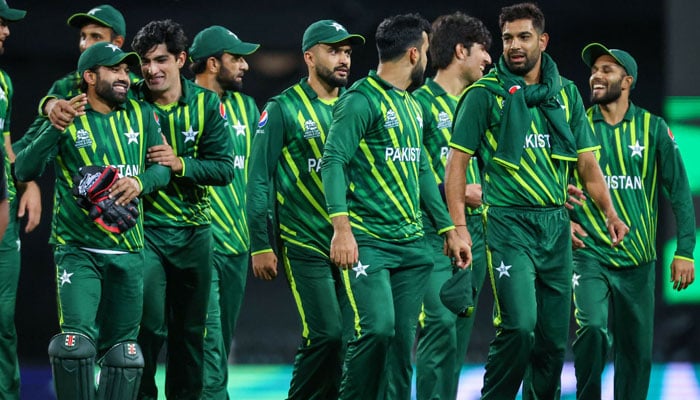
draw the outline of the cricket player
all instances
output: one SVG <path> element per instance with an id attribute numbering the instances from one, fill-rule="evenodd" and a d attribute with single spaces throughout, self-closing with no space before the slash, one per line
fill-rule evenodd
<path id="1" fill-rule="evenodd" d="M 568 178 L 574 170 L 580 175 L 589 194 L 604 212 L 611 245 L 617 245 L 629 230 L 617 215 L 593 151 L 599 148 L 588 125 L 580 94 L 573 83 L 560 76 L 556 63 L 545 51 L 549 40 L 543 13 L 533 3 L 521 3 L 502 8 L 499 16 L 503 53 L 494 69 L 468 89 L 457 110 L 446 170 L 445 188 L 450 213 L 461 235 L 468 237 L 464 212 L 465 172 L 472 155 L 477 154 L 484 166 L 485 235 L 489 272 L 495 296 L 494 324 L 497 334 L 490 346 L 482 392 L 482 399 L 514 398 L 522 382 L 524 398 L 558 398 L 570 317 L 572 258 L 568 211 L 566 210 Z"/>
<path id="2" fill-rule="evenodd" d="M 364 37 L 349 33 L 343 25 L 333 20 L 321 20 L 310 24 L 304 32 L 301 47 L 308 72 L 299 82 L 268 101 L 260 119 L 253 143 L 248 188 L 248 210 L 254 275 L 259 278 L 268 280 L 277 276 L 277 254 L 282 260 L 302 324 L 302 341 L 297 351 L 287 399 L 301 400 L 337 398 L 342 370 L 342 319 L 341 312 L 344 295 L 337 268 L 330 261 L 330 242 L 332 234 L 330 219 L 324 205 L 323 187 L 321 181 L 321 160 L 332 117 L 332 109 L 344 91 L 349 79 L 353 46 L 364 44 Z M 273 228 L 281 242 L 279 246 L 271 245 L 267 226 L 269 204 L 274 204 Z M 270 192 L 275 198 L 268 200 Z"/>
<path id="3" fill-rule="evenodd" d="M 144 239 L 141 209 L 132 200 L 166 185 L 171 177 L 169 168 L 146 161 L 147 148 L 163 143 L 154 111 L 148 104 L 126 99 L 130 84 L 128 72 L 130 66 L 136 67 L 141 63 L 136 53 L 125 53 L 112 44 L 104 42 L 94 45 L 80 55 L 77 72 L 82 76 L 81 88 L 88 96 L 84 115 L 76 119 L 64 130 L 59 130 L 47 122 L 39 135 L 17 155 L 16 173 L 19 180 L 26 181 L 37 178 L 43 171 L 47 162 L 53 159 L 56 176 L 54 213 L 50 243 L 54 246 L 58 295 L 58 308 L 61 333 L 51 339 L 49 350 L 57 399 L 136 399 L 144 359 L 136 340 L 139 328 L 143 298 Z M 94 364 L 96 359 L 101 368 L 99 385 L 95 393 Z M 114 170 L 113 174 L 84 172 L 87 167 Z M 120 219 L 107 220 L 112 213 Z M 90 193 L 94 187 L 101 188 L 97 193 Z M 106 175 L 116 179 L 107 182 Z"/>
<path id="4" fill-rule="evenodd" d="M 155 379 L 157 357 L 167 335 L 168 349 L 165 395 L 172 398 L 199 399 L 202 395 L 205 324 L 212 278 L 212 256 L 211 203 L 208 186 L 226 186 L 234 180 L 234 163 L 232 139 L 226 124 L 227 118 L 226 110 L 216 93 L 201 87 L 181 76 L 180 70 L 187 60 L 187 40 L 181 25 L 171 20 L 150 21 L 136 33 L 131 46 L 141 57 L 141 71 L 144 79 L 133 88 L 136 96 L 154 105 L 167 143 L 149 149 L 148 157 L 150 161 L 170 167 L 173 177 L 165 189 L 144 198 L 146 249 L 146 264 L 144 270 L 144 313 L 138 340 L 143 349 L 145 362 L 140 399 L 157 399 Z"/>
<path id="5" fill-rule="evenodd" d="M 203 399 L 228 399 L 227 385 L 228 381 L 228 358 L 234 331 L 243 298 L 248 267 L 250 261 L 248 228 L 246 214 L 246 192 L 247 174 L 252 137 L 260 114 L 253 98 L 242 93 L 243 78 L 249 67 L 244 57 L 251 55 L 259 48 L 259 44 L 243 42 L 238 36 L 225 27 L 215 25 L 204 29 L 196 35 L 190 48 L 189 55 L 193 62 L 189 67 L 195 75 L 195 83 L 218 94 L 226 110 L 229 133 L 233 142 L 234 180 L 226 186 L 210 186 L 213 244 L 213 259 L 212 284 L 207 315 L 204 360 L 204 382 Z"/>
<path id="6" fill-rule="evenodd" d="M 491 36 L 484 24 L 478 19 L 458 12 L 440 16 L 433 22 L 429 50 L 433 66 L 437 72 L 433 79 L 428 78 L 423 86 L 414 91 L 413 95 L 421 106 L 423 118 L 423 142 L 425 152 L 436 180 L 443 194 L 444 173 L 455 110 L 458 102 L 466 87 L 482 77 L 485 69 L 492 62 L 488 50 L 491 44 Z M 474 317 L 459 317 L 443 305 L 439 295 L 442 285 L 452 276 L 454 267 L 450 259 L 443 253 L 443 239 L 430 219 L 424 213 L 423 224 L 426 238 L 430 244 L 434 261 L 434 267 L 429 279 L 419 322 L 416 356 L 417 399 L 456 399 L 459 377 L 473 327 Z M 471 284 L 469 295 L 477 299 L 484 281 L 486 270 L 486 258 L 483 238 L 481 176 L 476 159 L 472 159 L 469 164 L 465 197 L 467 223 L 472 241 L 472 265 L 460 273 L 471 271 Z"/>
<path id="7" fill-rule="evenodd" d="M 638 80 L 638 66 L 632 55 L 621 49 L 610 49 L 599 43 L 591 43 L 582 50 L 582 59 L 591 71 L 589 82 L 592 106 L 587 112 L 588 120 L 601 147 L 596 154 L 612 196 L 615 207 L 631 230 L 626 240 L 614 248 L 601 228 L 605 225 L 604 215 L 596 205 L 585 203 L 571 212 L 574 250 L 573 288 L 576 320 L 579 327 L 573 346 L 577 384 L 577 399 L 599 399 L 601 395 L 601 377 L 613 339 L 614 381 L 614 399 L 645 399 L 648 391 L 652 358 L 657 221 L 659 194 L 664 193 L 670 201 L 677 228 L 677 246 L 670 269 L 674 289 L 685 290 L 695 279 L 693 254 L 696 240 L 695 216 L 691 191 L 681 154 L 670 129 L 662 118 L 632 103 L 630 98 Z M 610 317 L 609 306 L 615 311 Z"/>
<path id="8" fill-rule="evenodd" d="M 0 188 L 0 212 L 2 216 L 0 240 L 0 398 L 19 399 L 20 379 L 20 372 L 17 354 L 17 335 L 15 327 L 15 309 L 20 270 L 20 218 L 27 216 L 26 232 L 32 231 L 39 223 L 41 212 L 40 192 L 35 182 L 15 182 L 13 170 L 16 155 L 12 152 L 10 132 L 12 105 L 14 90 L 12 81 L 6 71 L 0 68 L 0 130 L 3 136 L 3 147 L 0 151 L 0 162 L 3 167 L 2 179 L 3 183 Z M 5 0 L 0 0 L 0 54 L 3 54 L 10 35 L 10 24 L 23 19 L 27 11 L 10 8 Z"/>
<path id="9" fill-rule="evenodd" d="M 418 316 L 427 281 L 433 268 L 433 258 L 424 235 L 421 214 L 421 203 L 439 234 L 445 235 L 451 256 L 458 257 L 460 266 L 465 267 L 472 261 L 468 244 L 457 235 L 444 206 L 422 145 L 423 117 L 420 106 L 407 90 L 412 85 L 421 85 L 427 61 L 429 23 L 417 13 L 388 17 L 377 27 L 376 40 L 379 57 L 379 67 L 354 84 L 335 106 L 321 167 L 327 207 L 333 226 L 330 254 L 333 262 L 342 268 L 341 275 L 353 313 L 352 338 L 348 344 L 339 399 L 409 399 L 412 373 L 411 354 Z"/>

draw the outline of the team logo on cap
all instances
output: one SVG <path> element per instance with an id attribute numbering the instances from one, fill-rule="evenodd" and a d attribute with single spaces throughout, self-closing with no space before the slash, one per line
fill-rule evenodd
<path id="1" fill-rule="evenodd" d="M 336 31 L 346 31 L 345 27 L 339 23 L 338 22 L 334 22 L 330 25 L 336 29 Z"/>
<path id="2" fill-rule="evenodd" d="M 268 114 L 267 110 L 264 110 L 261 115 L 260 118 L 258 125 L 258 128 L 261 128 L 265 126 L 268 121 Z"/>

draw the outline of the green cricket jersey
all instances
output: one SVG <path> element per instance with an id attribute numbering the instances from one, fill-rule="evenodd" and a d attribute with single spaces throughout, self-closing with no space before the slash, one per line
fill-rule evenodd
<path id="1" fill-rule="evenodd" d="M 118 168 L 120 176 L 132 176 L 139 181 L 143 194 L 150 193 L 167 184 L 170 177 L 170 168 L 146 163 L 147 147 L 163 143 L 154 110 L 150 105 L 130 99 L 116 110 L 107 114 L 99 113 L 87 105 L 85 115 L 77 118 L 62 132 L 47 123 L 37 138 L 16 156 L 16 175 L 20 181 L 30 181 L 40 176 L 48 162 L 53 158 L 56 175 L 51 243 L 56 245 L 69 244 L 74 246 L 108 250 L 138 251 L 144 246 L 142 218 L 138 217 L 138 225 L 122 234 L 114 234 L 105 230 L 89 219 L 87 211 L 79 206 L 72 192 L 73 177 L 77 175 L 80 167 L 88 165 L 111 165 Z"/>
<path id="2" fill-rule="evenodd" d="M 145 226 L 163 226 L 170 227 L 198 225 L 209 225 L 211 221 L 209 192 L 208 185 L 224 186 L 230 184 L 234 177 L 234 167 L 233 146 L 230 134 L 226 125 L 226 111 L 217 94 L 181 77 L 182 95 L 177 102 L 167 106 L 155 105 L 161 128 L 166 139 L 183 164 L 183 172 L 179 175 L 173 175 L 167 187 L 160 191 L 144 198 Z M 144 80 L 133 86 L 136 97 L 150 102 L 150 94 Z"/>
<path id="3" fill-rule="evenodd" d="M 572 219 L 580 224 L 590 236 L 582 238 L 587 247 L 576 251 L 590 254 L 605 264 L 620 267 L 631 267 L 645 264 L 656 259 L 656 241 L 659 193 L 662 189 L 670 201 L 675 217 L 677 229 L 677 249 L 675 255 L 692 261 L 696 238 L 694 206 L 687 175 L 678 147 L 669 128 L 663 119 L 630 102 L 629 108 L 621 122 L 613 126 L 606 123 L 598 105 L 588 109 L 588 117 L 595 136 L 603 147 L 596 153 L 614 204 L 619 216 L 631 230 L 619 246 L 612 248 L 607 230 L 604 215 L 591 201 L 571 211 Z"/>
<path id="4" fill-rule="evenodd" d="M 333 110 L 333 120 L 325 147 L 322 166 L 323 181 L 329 216 L 348 215 L 354 230 L 374 238 L 392 242 L 412 241 L 423 235 L 423 225 L 421 219 L 421 202 L 440 234 L 454 227 L 440 196 L 435 179 L 422 146 L 423 118 L 420 106 L 409 92 L 397 89 L 377 75 L 376 71 L 370 71 L 369 76 L 356 82 L 340 100 Z"/>
<path id="5" fill-rule="evenodd" d="M 449 144 L 452 134 L 452 125 L 459 98 L 448 93 L 434 80 L 427 78 L 425 84 L 412 93 L 422 108 L 423 116 L 423 145 L 436 180 L 439 186 L 443 186 Z M 466 180 L 467 184 L 481 184 L 481 176 L 479 171 L 477 159 L 473 156 L 468 167 Z M 477 215 L 483 211 L 483 205 L 473 209 L 466 206 L 466 215 Z"/>
<path id="6" fill-rule="evenodd" d="M 253 142 L 248 190 L 248 211 L 252 254 L 270 251 L 267 226 L 268 195 L 275 195 L 275 216 L 281 238 L 290 243 L 328 255 L 332 230 L 329 217 L 324 205 L 323 186 L 321 180 L 321 161 L 328 130 L 332 119 L 332 102 L 320 100 L 305 78 L 268 101 L 261 116 Z"/>
<path id="7" fill-rule="evenodd" d="M 43 124 L 47 120 L 47 116 L 43 114 L 43 109 L 47 101 L 53 98 L 65 99 L 69 99 L 79 94 L 80 90 L 79 86 L 80 82 L 80 76 L 77 71 L 73 71 L 53 83 L 48 93 L 40 100 L 38 108 L 38 115 L 21 138 L 13 143 L 13 149 L 16 155 L 31 142 L 36 136 L 40 134 Z M 140 78 L 130 71 L 130 80 L 132 85 L 139 81 Z M 131 92 L 129 94 L 131 98 Z"/>
<path id="8" fill-rule="evenodd" d="M 13 92 L 14 92 L 12 82 L 9 76 L 4 70 L 0 69 L 0 130 L 3 134 L 3 139 L 10 136 L 10 125 L 11 107 Z M 3 142 L 1 154 L 4 165 L 4 171 L 6 182 L 7 198 L 9 202 L 12 202 L 16 195 L 16 189 L 13 178 L 11 175 L 11 165 L 9 156 L 4 149 L 4 142 Z"/>
<path id="9" fill-rule="evenodd" d="M 480 83 L 483 78 L 469 87 L 458 107 L 450 146 L 456 149 L 472 155 L 478 154 L 483 162 L 483 189 L 484 204 L 492 206 L 525 206 L 538 207 L 563 206 L 568 198 L 567 189 L 568 179 L 576 163 L 551 158 L 550 124 L 538 107 L 529 107 L 533 122 L 523 144 L 524 149 L 518 169 L 508 168 L 493 160 L 499 142 L 504 98 L 493 94 Z M 595 141 L 586 117 L 580 93 L 571 81 L 562 78 L 562 89 L 556 97 L 565 112 L 565 116 L 575 139 L 578 153 L 599 149 L 599 145 Z"/>
<path id="10" fill-rule="evenodd" d="M 237 92 L 226 92 L 222 99 L 228 119 L 227 123 L 233 143 L 234 171 L 234 177 L 232 182 L 225 186 L 210 186 L 214 251 L 224 254 L 241 254 L 249 251 L 249 236 L 246 215 L 246 189 L 248 165 L 253 131 L 259 119 L 260 114 L 253 98 Z"/>

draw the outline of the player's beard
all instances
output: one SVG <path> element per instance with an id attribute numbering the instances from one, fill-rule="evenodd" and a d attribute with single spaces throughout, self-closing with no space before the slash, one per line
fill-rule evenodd
<path id="1" fill-rule="evenodd" d="M 504 57 L 504 60 L 509 70 L 514 74 L 520 76 L 524 76 L 532 70 L 535 66 L 537 62 L 540 57 L 540 54 L 529 54 L 523 51 L 525 60 L 523 64 L 519 65 L 513 65 L 510 60 L 509 56 Z"/>
<path id="2" fill-rule="evenodd" d="M 129 86 L 129 82 L 122 81 L 118 81 L 110 82 L 104 80 L 100 80 L 98 74 L 98 79 L 95 88 L 95 92 L 104 102 L 113 107 L 124 103 L 127 98 L 127 94 Z M 113 84 L 119 82 L 120 82 L 126 85 L 127 91 L 123 93 L 117 92 L 113 89 Z"/>
<path id="3" fill-rule="evenodd" d="M 334 75 L 334 70 L 329 69 L 322 65 L 318 64 L 315 69 L 317 75 L 319 79 L 323 81 L 327 84 L 332 87 L 345 87 L 348 82 L 348 78 L 341 78 Z"/>
<path id="4" fill-rule="evenodd" d="M 411 71 L 410 76 L 410 85 L 406 90 L 411 91 L 423 85 L 424 81 L 425 68 L 420 59 L 416 64 Z"/>
<path id="5" fill-rule="evenodd" d="M 591 103 L 596 104 L 603 104 L 603 105 L 611 103 L 617 100 L 621 95 L 621 80 L 613 82 L 609 82 L 607 88 L 605 92 L 602 96 L 598 97 L 594 95 L 593 91 L 591 91 L 590 99 Z"/>
<path id="6" fill-rule="evenodd" d="M 225 67 L 222 62 L 219 71 L 216 76 L 216 80 L 223 90 L 228 91 L 238 91 L 242 90 L 243 86 L 242 78 L 240 81 L 235 79 L 234 75 L 231 70 Z"/>

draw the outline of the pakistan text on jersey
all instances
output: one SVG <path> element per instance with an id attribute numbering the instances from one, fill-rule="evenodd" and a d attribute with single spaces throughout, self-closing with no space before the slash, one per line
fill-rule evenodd
<path id="1" fill-rule="evenodd" d="M 118 169 L 119 171 L 119 176 L 132 176 L 139 175 L 140 173 L 140 167 L 137 165 L 111 165 L 114 167 Z"/>
<path id="2" fill-rule="evenodd" d="M 241 155 L 235 155 L 234 158 L 234 168 L 239 169 L 244 169 L 245 167 L 245 156 Z"/>
<path id="3" fill-rule="evenodd" d="M 419 147 L 401 147 L 397 148 L 391 147 L 387 147 L 385 150 L 385 160 L 388 161 L 411 162 L 415 162 L 419 161 L 421 148 Z"/>
<path id="4" fill-rule="evenodd" d="M 317 159 L 315 158 L 309 158 L 308 161 L 308 172 L 313 172 L 311 171 L 320 172 L 322 161 L 321 157 Z"/>
<path id="5" fill-rule="evenodd" d="M 619 189 L 623 189 L 642 190 L 642 180 L 640 176 L 628 176 L 624 175 L 612 176 L 607 176 L 607 174 L 604 178 L 607 185 L 609 189 L 615 190 Z"/>
<path id="6" fill-rule="evenodd" d="M 547 148 L 551 147 L 549 137 L 550 139 L 550 134 L 528 134 L 525 138 L 524 148 Z"/>

